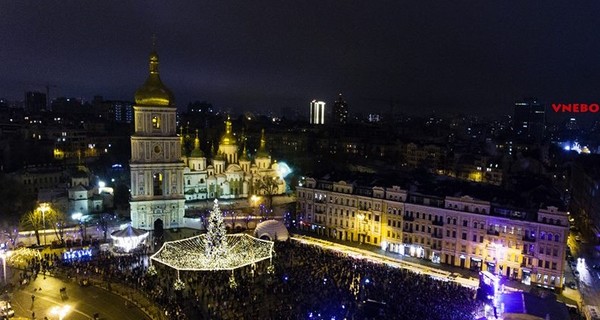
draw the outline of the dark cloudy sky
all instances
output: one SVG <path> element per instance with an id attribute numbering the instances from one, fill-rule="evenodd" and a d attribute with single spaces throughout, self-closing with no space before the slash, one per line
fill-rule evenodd
<path id="1" fill-rule="evenodd" d="M 153 32 L 157 37 L 157 47 L 161 60 L 161 77 L 174 93 L 179 107 L 193 100 L 208 100 L 218 109 L 232 111 L 279 110 L 283 107 L 308 108 L 309 101 L 316 98 L 332 102 L 340 91 L 351 104 L 351 110 L 387 110 L 388 100 L 398 100 L 404 111 L 468 112 L 482 114 L 512 113 L 512 102 L 524 96 L 535 96 L 546 102 L 600 102 L 600 1 L 506 1 L 502 0 L 450 1 L 299 0 L 205 1 L 48 1 L 0 0 L 0 97 L 22 99 L 24 90 L 41 89 L 44 82 L 56 85 L 51 95 L 90 98 L 97 93 L 108 99 L 132 99 L 136 89 L 145 79 Z"/>

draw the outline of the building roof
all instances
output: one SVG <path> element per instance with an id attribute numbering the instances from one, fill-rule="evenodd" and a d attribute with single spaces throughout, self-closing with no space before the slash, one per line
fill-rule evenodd
<path id="1" fill-rule="evenodd" d="M 154 51 L 150 53 L 149 62 L 149 74 L 147 79 L 143 85 L 135 92 L 135 100 L 136 104 L 141 105 L 164 106 L 169 106 L 173 104 L 174 98 L 172 93 L 162 82 L 159 75 L 159 58 L 157 53 Z"/>
<path id="2" fill-rule="evenodd" d="M 147 231 L 139 229 L 134 228 L 130 225 L 129 225 L 124 229 L 115 231 L 111 233 L 111 237 L 127 238 L 130 237 L 137 237 L 146 233 L 147 233 Z"/>

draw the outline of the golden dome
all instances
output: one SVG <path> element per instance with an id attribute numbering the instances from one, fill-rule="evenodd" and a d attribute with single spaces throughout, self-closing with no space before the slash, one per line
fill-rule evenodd
<path id="1" fill-rule="evenodd" d="M 226 128 L 225 133 L 222 137 L 221 140 L 221 144 L 224 145 L 235 145 L 237 142 L 235 137 L 232 132 L 232 124 L 230 120 L 230 119 L 229 115 L 225 123 L 226 124 Z"/>
<path id="2" fill-rule="evenodd" d="M 150 72 L 148 77 L 144 84 L 135 92 L 135 101 L 137 105 L 144 105 L 167 106 L 172 105 L 174 102 L 173 94 L 171 92 L 162 82 L 159 75 L 159 58 L 157 53 L 154 51 L 150 54 L 149 61 L 149 70 Z"/>

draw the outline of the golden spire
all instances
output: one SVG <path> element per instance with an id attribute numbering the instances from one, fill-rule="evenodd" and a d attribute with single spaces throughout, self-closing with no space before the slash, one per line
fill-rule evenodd
<path id="1" fill-rule="evenodd" d="M 266 143 L 265 132 L 264 127 L 261 131 L 260 146 L 258 151 L 257 152 L 256 156 L 259 157 L 269 157 L 269 155 L 266 149 Z"/>
<path id="2" fill-rule="evenodd" d="M 199 131 L 200 130 L 196 129 L 195 136 L 194 144 L 194 148 L 191 153 L 191 157 L 204 157 L 204 154 L 200 148 Z"/>
<path id="3" fill-rule="evenodd" d="M 162 82 L 159 75 L 159 57 L 154 49 L 155 45 L 155 38 L 153 38 L 153 50 L 150 54 L 149 61 L 149 74 L 147 79 L 143 85 L 135 92 L 135 101 L 137 105 L 169 106 L 173 104 L 174 100 L 171 92 Z"/>
<path id="4" fill-rule="evenodd" d="M 236 139 L 232 132 L 232 124 L 230 120 L 230 116 L 228 115 L 227 119 L 225 122 L 225 126 L 226 126 L 225 130 L 225 134 L 223 136 L 221 140 L 221 144 L 226 145 L 235 145 L 236 143 Z"/>

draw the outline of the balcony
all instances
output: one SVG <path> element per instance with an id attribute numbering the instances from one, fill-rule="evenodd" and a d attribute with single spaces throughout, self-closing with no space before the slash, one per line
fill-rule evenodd
<path id="1" fill-rule="evenodd" d="M 488 229 L 487 232 L 488 236 L 489 235 L 499 236 L 500 234 L 500 232 L 493 229 Z"/>
<path id="2" fill-rule="evenodd" d="M 433 223 L 431 224 L 438 226 L 443 226 L 444 224 L 443 220 L 435 220 L 431 222 Z"/>
<path id="3" fill-rule="evenodd" d="M 412 216 L 404 215 L 403 218 L 404 221 L 413 221 L 415 220 L 414 216 Z"/>
<path id="4" fill-rule="evenodd" d="M 522 238 L 523 241 L 528 242 L 534 242 L 537 240 L 534 237 L 524 236 Z"/>

